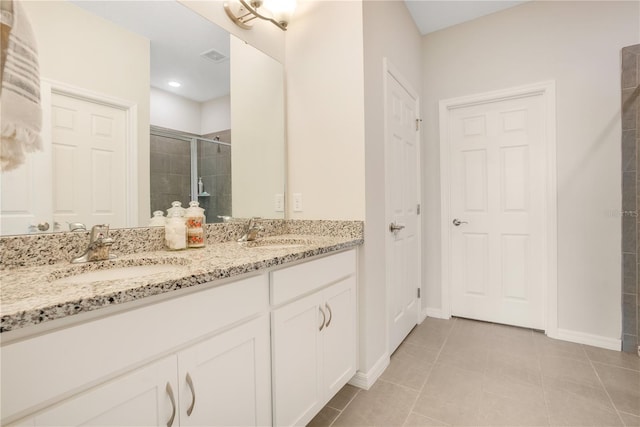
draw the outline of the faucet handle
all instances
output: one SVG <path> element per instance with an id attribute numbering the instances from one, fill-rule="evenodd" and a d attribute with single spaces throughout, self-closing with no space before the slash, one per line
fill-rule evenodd
<path id="1" fill-rule="evenodd" d="M 98 224 L 93 226 L 91 230 L 90 241 L 93 242 L 98 238 L 103 237 L 103 238 L 108 237 L 109 231 L 109 224 Z"/>

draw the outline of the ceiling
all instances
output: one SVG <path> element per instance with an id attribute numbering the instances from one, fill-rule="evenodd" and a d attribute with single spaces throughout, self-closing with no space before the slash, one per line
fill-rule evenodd
<path id="1" fill-rule="evenodd" d="M 525 1 L 500 0 L 496 1 L 490 0 L 469 1 L 461 0 L 404 0 L 418 28 L 422 35 L 426 34 L 468 21 L 524 3 Z"/>

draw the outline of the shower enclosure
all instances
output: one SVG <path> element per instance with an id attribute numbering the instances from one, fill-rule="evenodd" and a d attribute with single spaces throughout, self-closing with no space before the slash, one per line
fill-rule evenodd
<path id="1" fill-rule="evenodd" d="M 232 196 L 231 191 L 231 144 L 206 135 L 200 136 L 162 128 L 152 127 L 150 141 L 150 201 L 151 207 L 150 218 L 153 211 L 160 210 L 166 212 L 173 201 L 180 201 L 185 208 L 191 200 L 197 200 L 204 209 L 208 223 L 222 221 L 218 216 L 231 215 Z"/>

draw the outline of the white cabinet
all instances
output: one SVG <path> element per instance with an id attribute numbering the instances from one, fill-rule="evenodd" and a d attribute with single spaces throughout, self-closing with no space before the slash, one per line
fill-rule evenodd
<path id="1" fill-rule="evenodd" d="M 270 398 L 270 369 L 269 318 L 265 315 L 259 318 L 187 348 L 173 356 L 167 357 L 67 400 L 37 415 L 33 426 L 46 426 L 109 425 L 114 426 L 232 426 L 260 426 L 269 425 L 271 421 Z"/>
<path id="2" fill-rule="evenodd" d="M 272 311 L 272 335 L 274 426 L 303 425 L 309 422 L 355 373 L 356 361 L 356 313 L 355 258 L 349 269 L 331 268 L 331 257 L 326 257 L 319 266 L 313 262 L 292 267 L 298 271 L 272 276 L 272 293 L 280 285 L 293 289 L 289 283 L 285 283 L 285 277 L 303 281 L 305 277 L 316 280 L 318 276 L 312 271 L 318 267 L 322 267 L 321 275 L 328 275 L 325 279 L 329 283 L 320 283 L 309 295 L 300 297 Z M 353 257 L 353 252 L 333 256 L 337 266 Z M 302 283 L 297 289 L 306 289 Z"/>
<path id="3" fill-rule="evenodd" d="M 189 348 L 178 354 L 178 361 L 180 405 L 180 426 L 264 426 L 271 425 L 270 339 L 268 314 L 258 319 L 233 329 L 228 333 L 219 335 Z"/>
<path id="4" fill-rule="evenodd" d="M 2 426 L 16 421 L 20 425 L 167 425 L 175 408 L 174 425 L 270 425 L 271 417 L 269 285 L 267 273 L 218 286 L 209 287 L 177 297 L 5 345 L 1 349 L 2 395 Z"/>
<path id="5" fill-rule="evenodd" d="M 174 406 L 171 401 L 177 391 L 177 374 L 175 357 L 168 357 L 85 392 L 35 416 L 32 425 L 37 426 L 68 426 L 91 425 L 116 426 L 128 425 L 133 426 L 152 426 L 167 425 L 172 416 L 177 420 L 178 414 L 173 412 Z"/>
<path id="6" fill-rule="evenodd" d="M 1 425 L 60 426 L 86 425 L 139 426 L 256 426 L 306 424 L 353 375 L 356 367 L 356 266 L 355 249 L 220 285 L 213 284 L 141 306 L 131 306 L 115 313 L 1 345 Z"/>

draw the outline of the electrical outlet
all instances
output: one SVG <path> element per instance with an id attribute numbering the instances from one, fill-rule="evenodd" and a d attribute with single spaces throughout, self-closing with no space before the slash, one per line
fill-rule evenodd
<path id="1" fill-rule="evenodd" d="M 293 196 L 293 211 L 296 212 L 302 212 L 303 210 L 302 198 L 302 194 L 300 193 L 294 193 Z"/>
<path id="2" fill-rule="evenodd" d="M 277 193 L 279 194 L 275 194 L 275 212 L 284 212 L 284 195 L 281 193 Z"/>

